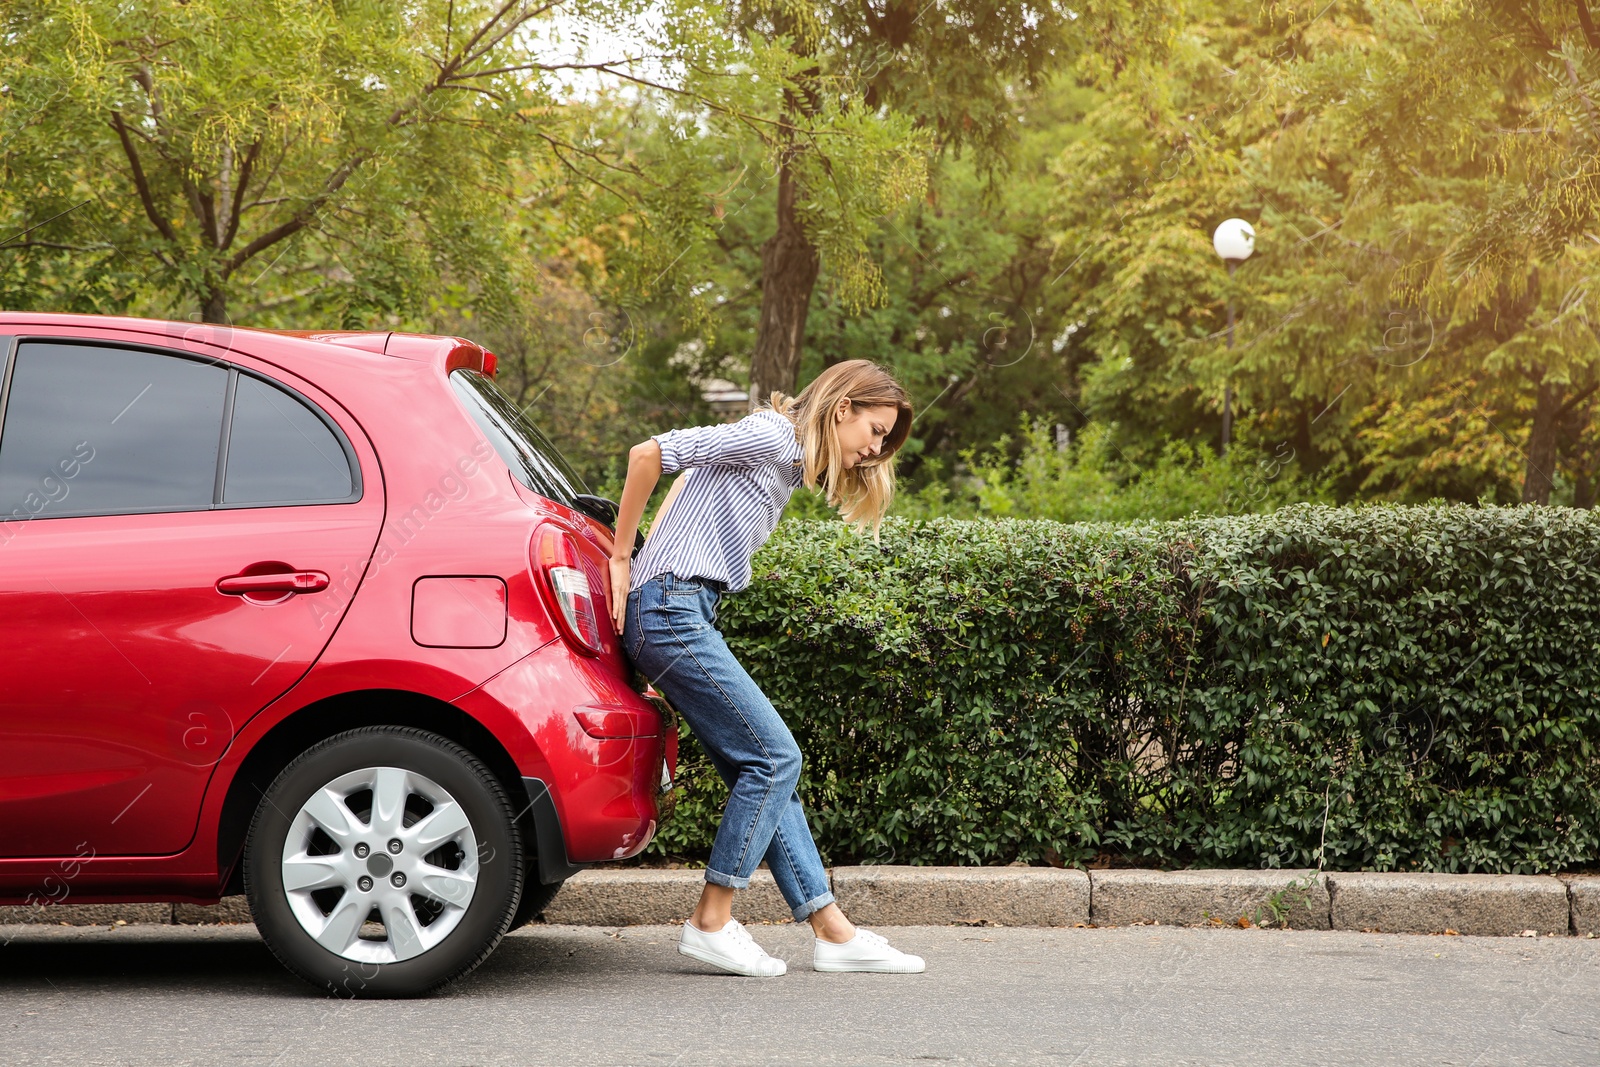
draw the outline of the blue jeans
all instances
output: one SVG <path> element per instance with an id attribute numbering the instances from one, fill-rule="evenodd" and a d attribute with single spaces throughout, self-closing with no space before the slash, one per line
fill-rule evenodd
<path id="1" fill-rule="evenodd" d="M 803 757 L 791 732 L 763 692 L 734 657 L 714 623 L 722 583 L 665 573 L 650 579 L 629 595 L 622 644 L 628 656 L 688 724 L 730 791 L 705 873 L 706 882 L 738 889 L 747 888 L 754 869 L 764 859 L 797 922 L 835 900 L 796 789 Z"/>

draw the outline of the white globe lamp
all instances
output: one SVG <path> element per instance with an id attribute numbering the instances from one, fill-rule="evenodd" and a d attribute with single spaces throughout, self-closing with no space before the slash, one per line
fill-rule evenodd
<path id="1" fill-rule="evenodd" d="M 1254 250 L 1255 232 L 1252 226 L 1243 219 L 1229 218 L 1218 225 L 1213 234 L 1214 249 L 1226 264 L 1230 277 L 1239 264 L 1250 257 Z M 1221 442 L 1221 452 L 1225 457 L 1230 443 L 1232 418 L 1232 388 L 1230 379 L 1225 381 Z M 1230 291 L 1227 303 L 1227 348 L 1232 351 L 1234 339 L 1234 310 Z"/>
<path id="2" fill-rule="evenodd" d="M 1213 242 L 1216 252 L 1223 260 L 1231 263 L 1248 259 L 1253 252 L 1255 237 L 1255 231 L 1249 223 L 1240 218 L 1230 218 L 1219 224 L 1214 233 Z"/>

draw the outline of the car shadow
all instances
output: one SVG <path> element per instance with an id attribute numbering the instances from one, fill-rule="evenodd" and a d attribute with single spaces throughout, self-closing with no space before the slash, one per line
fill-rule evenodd
<path id="1" fill-rule="evenodd" d="M 135 987 L 146 990 L 275 996 L 316 996 L 316 990 L 285 970 L 259 938 L 235 936 L 198 941 L 186 936 L 125 938 L 108 930 L 100 937 L 44 938 L 28 934 L 14 936 L 0 948 L 0 993 L 35 991 L 45 983 L 62 993 L 91 993 Z"/>
<path id="2" fill-rule="evenodd" d="M 335 999 L 284 969 L 251 927 L 182 927 L 138 926 L 119 929 L 0 927 L 0 997 L 44 990 L 71 995 L 127 991 L 178 993 L 203 992 L 212 996 Z M 505 937 L 478 970 L 423 997 L 561 988 L 575 979 L 636 972 L 637 968 L 604 940 L 577 944 L 570 936 L 551 937 L 536 926 L 518 935 Z M 353 975 L 359 974 L 360 964 L 352 964 Z"/>

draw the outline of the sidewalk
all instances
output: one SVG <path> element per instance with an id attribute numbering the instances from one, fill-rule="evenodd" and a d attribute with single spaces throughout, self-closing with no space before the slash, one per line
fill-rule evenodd
<path id="1" fill-rule="evenodd" d="M 918 867 L 886 866 L 836 867 L 829 872 L 833 891 L 849 917 L 864 925 L 1127 926 L 1141 924 L 1349 930 L 1370 932 L 1507 936 L 1600 936 L 1600 875 L 1550 876 L 1390 873 L 1320 873 L 1308 870 L 1066 870 L 1044 867 Z M 682 922 L 691 912 L 704 880 L 701 870 L 602 866 L 581 872 L 564 886 L 544 913 L 545 922 L 608 927 Z M 230 897 L 217 905 L 164 904 L 0 906 L 0 924 L 59 923 L 68 925 L 183 924 L 251 921 L 243 897 Z M 750 889 L 738 895 L 739 916 L 747 922 L 792 922 L 768 871 L 757 870 Z"/>

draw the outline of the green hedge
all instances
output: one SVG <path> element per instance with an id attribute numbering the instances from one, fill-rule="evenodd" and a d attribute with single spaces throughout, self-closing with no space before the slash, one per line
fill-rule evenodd
<path id="1" fill-rule="evenodd" d="M 1538 872 L 1593 865 L 1600 854 L 1600 561 L 1600 522 L 1586 512 L 1558 508 L 1378 507 L 1354 509 L 1296 506 L 1267 515 L 1114 526 L 1015 520 L 886 522 L 879 548 L 835 522 L 784 523 L 755 559 L 756 582 L 720 606 L 718 627 L 792 727 L 807 758 L 801 793 L 826 862 L 1085 864 L 1103 853 L 1151 865 Z M 653 848 L 674 855 L 706 856 L 726 791 L 684 728 L 684 793 Z"/>

